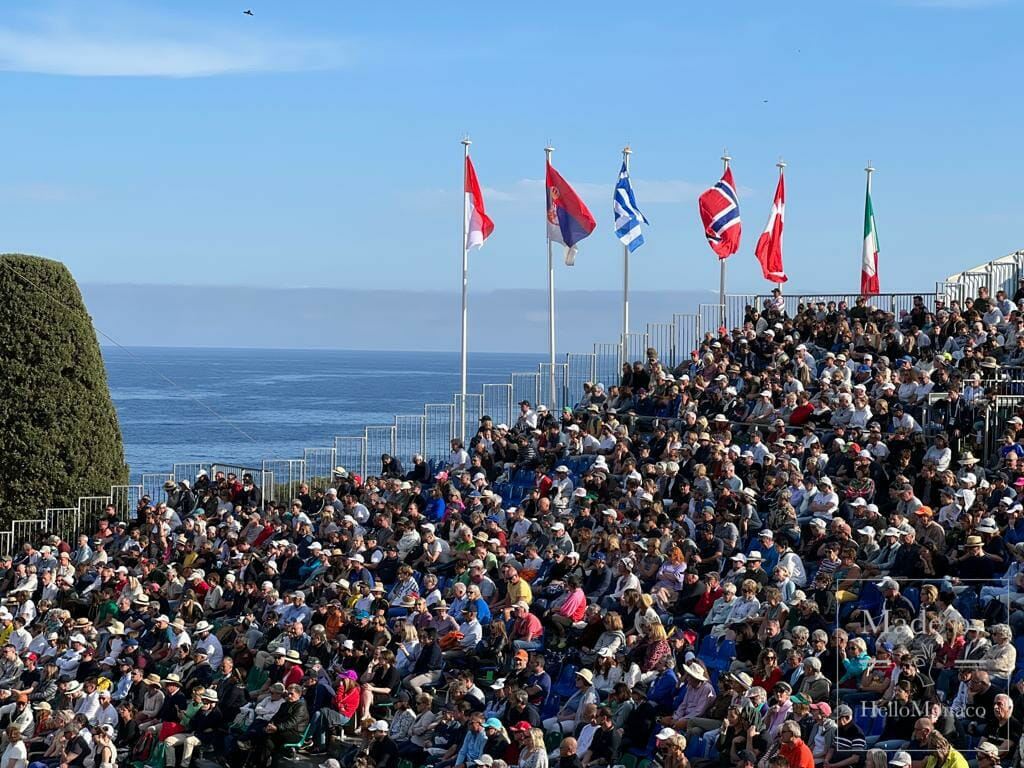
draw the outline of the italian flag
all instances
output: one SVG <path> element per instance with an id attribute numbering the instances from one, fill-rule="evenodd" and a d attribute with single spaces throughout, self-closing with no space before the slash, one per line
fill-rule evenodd
<path id="1" fill-rule="evenodd" d="M 866 195 L 863 243 L 861 290 L 861 295 L 873 295 L 879 293 L 878 262 L 879 247 L 877 232 L 870 191 L 870 176 L 869 174 Z"/>

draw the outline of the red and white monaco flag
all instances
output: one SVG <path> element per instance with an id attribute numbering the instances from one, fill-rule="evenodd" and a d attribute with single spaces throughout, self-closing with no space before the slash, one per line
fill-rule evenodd
<path id="1" fill-rule="evenodd" d="M 465 173 L 464 190 L 466 213 L 465 250 L 475 247 L 481 247 L 488 236 L 492 233 L 494 226 L 492 221 L 485 213 L 484 202 L 474 168 L 468 154 L 465 159 Z"/>
<path id="2" fill-rule="evenodd" d="M 781 169 L 770 216 L 765 228 L 758 240 L 755 250 L 755 254 L 762 267 L 764 279 L 777 283 L 785 283 L 788 279 L 784 272 L 782 251 L 785 203 L 784 181 Z"/>

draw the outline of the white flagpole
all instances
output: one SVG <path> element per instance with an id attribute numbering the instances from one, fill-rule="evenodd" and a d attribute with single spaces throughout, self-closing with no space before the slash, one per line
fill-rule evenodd
<path id="1" fill-rule="evenodd" d="M 629 249 L 627 245 L 623 245 L 623 316 L 622 361 L 626 363 L 628 354 L 629 314 Z M 631 148 L 627 145 L 622 151 L 625 168 L 628 177 L 629 169 L 629 157 L 632 152 Z"/>
<path id="2" fill-rule="evenodd" d="M 555 309 L 554 264 L 551 238 L 547 236 L 549 310 L 549 360 L 550 368 L 549 373 L 550 393 L 552 400 L 551 408 L 556 409 L 555 394 L 555 366 L 556 352 L 555 329 Z M 545 147 L 546 165 L 550 165 L 550 159 L 554 149 L 550 146 Z M 545 216 L 545 230 L 547 235 L 547 210 Z M 545 179 L 547 178 L 545 167 Z"/>
<path id="3" fill-rule="evenodd" d="M 870 161 L 865 169 L 866 175 L 866 201 L 870 199 L 871 189 L 871 180 L 873 172 L 876 170 L 873 166 Z M 861 270 L 862 272 L 861 281 L 863 281 L 864 260 L 862 255 L 862 261 Z M 862 233 L 862 244 L 864 240 L 864 237 Z M 876 266 L 876 275 L 877 273 L 877 263 Z"/>
<path id="4" fill-rule="evenodd" d="M 469 148 L 472 142 L 467 136 L 461 142 L 464 147 L 463 180 L 462 274 L 461 334 L 461 347 L 460 390 L 461 394 L 460 413 L 460 431 L 461 438 L 465 443 L 467 434 L 466 425 L 467 369 L 468 304 L 468 247 L 467 238 L 469 222 L 468 218 L 469 214 L 465 193 L 466 163 L 469 157 Z"/>
<path id="5" fill-rule="evenodd" d="M 720 326 L 726 326 L 726 263 L 727 259 L 720 259 Z M 721 159 L 723 162 L 723 172 L 728 170 L 731 158 L 724 148 Z"/>

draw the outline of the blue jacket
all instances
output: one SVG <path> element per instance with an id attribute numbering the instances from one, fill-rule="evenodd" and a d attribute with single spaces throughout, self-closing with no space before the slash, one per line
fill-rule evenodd
<path id="1" fill-rule="evenodd" d="M 657 677 L 651 685 L 648 692 L 648 701 L 652 703 L 658 710 L 663 710 L 667 711 L 671 709 L 674 698 L 675 692 L 678 686 L 678 677 L 673 669 L 668 669 Z"/>

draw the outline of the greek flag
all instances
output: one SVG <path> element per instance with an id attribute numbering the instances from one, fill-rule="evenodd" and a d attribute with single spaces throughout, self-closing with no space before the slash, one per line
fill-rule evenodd
<path id="1" fill-rule="evenodd" d="M 613 200 L 613 211 L 615 218 L 615 234 L 631 253 L 641 246 L 645 241 L 639 224 L 650 224 L 638 208 L 624 160 L 620 173 Z"/>

